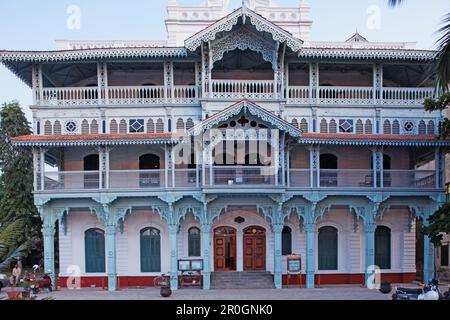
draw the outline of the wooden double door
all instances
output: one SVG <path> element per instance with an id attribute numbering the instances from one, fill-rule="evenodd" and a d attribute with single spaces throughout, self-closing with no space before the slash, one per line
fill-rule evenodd
<path id="1" fill-rule="evenodd" d="M 236 256 L 236 229 L 229 227 L 223 226 L 225 227 L 219 227 L 214 230 L 214 271 L 236 271 L 236 265 L 237 261 Z"/>
<path id="2" fill-rule="evenodd" d="M 255 226 L 244 229 L 243 244 L 243 253 L 244 271 L 266 271 L 266 239 L 265 228 Z"/>
<path id="3" fill-rule="evenodd" d="M 243 242 L 243 263 L 244 271 L 266 271 L 266 233 L 264 228 L 255 226 L 244 229 Z M 237 258 L 236 249 L 236 229 L 224 226 L 226 227 L 219 227 L 214 230 L 214 271 L 236 271 Z"/>

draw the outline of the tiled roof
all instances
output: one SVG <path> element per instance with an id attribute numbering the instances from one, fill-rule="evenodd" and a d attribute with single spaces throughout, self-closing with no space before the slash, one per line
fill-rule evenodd
<path id="1" fill-rule="evenodd" d="M 22 146 L 56 146 L 64 145 L 81 146 L 86 145 L 109 144 L 113 145 L 130 144 L 157 144 L 178 142 L 183 136 L 182 134 L 166 133 L 159 133 L 155 134 L 106 134 L 84 135 L 58 135 L 54 136 L 32 135 L 20 136 L 12 138 L 13 145 Z"/>

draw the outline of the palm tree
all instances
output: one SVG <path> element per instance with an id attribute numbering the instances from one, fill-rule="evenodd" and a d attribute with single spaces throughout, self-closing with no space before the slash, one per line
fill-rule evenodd
<path id="1" fill-rule="evenodd" d="M 444 16 L 442 22 L 442 26 L 437 32 L 440 36 L 436 43 L 437 51 L 437 59 L 434 66 L 433 71 L 436 72 L 437 76 L 438 85 L 445 91 L 443 92 L 449 91 L 450 77 L 450 12 Z M 387 0 L 389 5 L 393 7 L 400 5 L 406 2 L 406 0 Z"/>

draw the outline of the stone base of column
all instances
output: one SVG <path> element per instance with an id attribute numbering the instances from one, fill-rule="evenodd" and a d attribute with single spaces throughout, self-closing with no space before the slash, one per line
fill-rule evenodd
<path id="1" fill-rule="evenodd" d="M 306 288 L 311 289 L 315 288 L 315 273 L 312 271 L 307 271 L 306 274 Z"/>
<path id="2" fill-rule="evenodd" d="M 203 272 L 203 290 L 210 290 L 210 274 L 212 273 L 208 272 Z"/>
<path id="3" fill-rule="evenodd" d="M 116 291 L 117 289 L 117 274 L 108 274 L 108 291 Z"/>
<path id="4" fill-rule="evenodd" d="M 276 289 L 281 289 L 282 287 L 282 274 L 280 273 L 275 273 L 274 276 L 274 284 Z"/>

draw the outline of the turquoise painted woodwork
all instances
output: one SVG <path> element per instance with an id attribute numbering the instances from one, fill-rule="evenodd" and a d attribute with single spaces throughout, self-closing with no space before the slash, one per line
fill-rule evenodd
<path id="1" fill-rule="evenodd" d="M 100 229 L 95 228 L 85 231 L 85 269 L 86 273 L 105 273 L 105 238 L 104 231 Z"/>
<path id="2" fill-rule="evenodd" d="M 375 234 L 376 224 L 372 223 L 366 223 L 364 224 L 365 232 L 365 283 L 367 286 L 370 276 L 371 278 L 372 272 L 371 274 L 372 267 L 375 263 Z"/>
<path id="3" fill-rule="evenodd" d="M 391 269 L 391 232 L 389 228 L 384 226 L 378 226 L 375 232 L 375 264 L 381 269 Z"/>
<path id="4" fill-rule="evenodd" d="M 108 247 L 108 266 L 107 270 L 108 280 L 108 291 L 115 291 L 117 288 L 117 282 L 116 259 L 116 233 L 117 225 L 115 223 L 106 226 L 107 241 Z"/>
<path id="5" fill-rule="evenodd" d="M 431 242 L 428 236 L 424 236 L 424 262 L 423 275 L 423 279 L 424 283 L 427 283 L 434 278 L 435 273 L 434 269 L 435 253 L 434 245 Z"/>
<path id="6" fill-rule="evenodd" d="M 312 224 L 305 225 L 306 235 L 306 288 L 310 289 L 315 287 L 315 233 L 316 227 L 314 223 L 310 223 Z"/>
<path id="7" fill-rule="evenodd" d="M 282 231 L 284 226 L 282 225 L 274 225 L 272 227 L 274 234 L 274 280 L 275 288 L 279 289 L 282 288 L 282 251 L 281 253 L 282 247 Z"/>
<path id="8" fill-rule="evenodd" d="M 338 248 L 338 232 L 336 228 L 330 226 L 326 226 L 319 229 L 318 238 L 318 270 L 338 270 L 338 258 L 337 254 Z"/>
<path id="9" fill-rule="evenodd" d="M 170 251 L 170 285 L 172 290 L 177 290 L 178 288 L 178 259 L 177 240 L 177 236 L 179 228 L 179 224 L 171 224 L 173 225 L 169 225 L 169 229 Z"/>
<path id="10" fill-rule="evenodd" d="M 44 266 L 45 272 L 49 274 L 52 281 L 53 288 L 55 288 L 55 270 L 54 247 L 54 241 L 55 227 L 51 225 L 44 225 L 42 229 L 44 240 Z"/>
<path id="11" fill-rule="evenodd" d="M 161 255 L 160 230 L 153 228 L 146 228 L 141 231 L 140 238 L 141 265 L 141 272 L 161 272 Z"/>
<path id="12" fill-rule="evenodd" d="M 211 271 L 210 252 L 211 244 L 210 240 L 211 236 L 211 232 L 212 226 L 208 223 L 204 223 L 201 221 L 201 234 L 203 253 L 203 258 L 204 262 L 203 265 L 203 289 L 205 290 L 209 290 L 210 288 L 210 277 Z"/>

